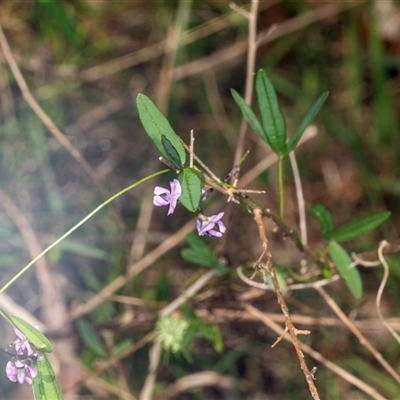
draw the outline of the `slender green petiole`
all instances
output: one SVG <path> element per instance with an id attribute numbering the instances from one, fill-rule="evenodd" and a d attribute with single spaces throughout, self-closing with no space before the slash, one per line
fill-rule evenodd
<path id="1" fill-rule="evenodd" d="M 150 179 L 170 171 L 168 168 L 150 175 L 131 185 L 127 187 L 111 197 L 101 204 L 78 223 L 44 250 L 37 256 L 31 261 L 20 271 L 3 286 L 0 290 L 0 294 L 2 293 L 24 273 L 32 266 L 35 262 L 46 254 L 58 244 L 72 233 L 99 211 L 117 198 L 134 188 L 145 182 Z"/>

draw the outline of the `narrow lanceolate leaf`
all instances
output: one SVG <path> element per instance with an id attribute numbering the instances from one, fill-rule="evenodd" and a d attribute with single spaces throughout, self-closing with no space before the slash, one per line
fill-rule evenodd
<path id="1" fill-rule="evenodd" d="M 202 190 L 204 179 L 200 172 L 193 168 L 185 168 L 178 174 L 178 179 L 181 185 L 182 190 L 182 194 L 179 198 L 179 200 L 183 206 L 192 212 L 195 212 L 199 207 L 202 195 Z"/>
<path id="2" fill-rule="evenodd" d="M 162 142 L 162 135 L 165 135 L 166 139 L 170 142 L 171 147 L 175 149 L 179 157 L 179 164 L 180 166 L 184 165 L 186 158 L 185 150 L 178 135 L 175 133 L 167 119 L 150 99 L 146 96 L 142 94 L 139 94 L 136 99 L 140 119 L 145 130 L 161 154 L 165 158 L 175 165 L 177 160 L 171 159 Z"/>
<path id="3" fill-rule="evenodd" d="M 52 367 L 45 353 L 42 361 L 36 362 L 34 364 L 38 371 L 38 375 L 33 379 L 32 385 L 33 395 L 35 400 L 63 400 L 63 395 L 59 384 L 56 378 Z"/>
<path id="4" fill-rule="evenodd" d="M 339 228 L 332 233 L 332 239 L 339 241 L 344 241 L 353 239 L 370 232 L 375 229 L 390 217 L 391 212 L 387 211 L 385 212 L 381 212 L 371 215 L 362 218 L 347 224 Z"/>
<path id="5" fill-rule="evenodd" d="M 292 136 L 289 140 L 287 146 L 287 155 L 295 149 L 303 134 L 308 125 L 311 123 L 319 111 L 329 94 L 327 90 L 319 97 L 313 105 L 305 116 L 296 130 Z"/>
<path id="6" fill-rule="evenodd" d="M 333 230 L 333 220 L 332 215 L 329 209 L 325 206 L 321 204 L 312 204 L 309 208 L 310 212 L 311 212 L 315 215 L 319 222 L 322 230 L 323 235 L 326 240 L 330 240 Z"/>
<path id="7" fill-rule="evenodd" d="M 330 241 L 328 245 L 328 250 L 331 258 L 334 263 L 339 274 L 344 280 L 349 289 L 356 299 L 361 299 L 363 290 L 362 287 L 362 282 L 360 274 L 356 267 L 351 267 L 352 260 L 346 251 L 341 245 L 334 241 Z"/>
<path id="8" fill-rule="evenodd" d="M 243 115 L 246 119 L 250 126 L 253 130 L 264 142 L 268 143 L 267 139 L 266 134 L 256 116 L 251 108 L 239 94 L 233 89 L 231 89 L 232 96 L 239 107 Z"/>
<path id="9" fill-rule="evenodd" d="M 19 317 L 11 314 L 10 318 L 15 327 L 24 334 L 28 341 L 34 345 L 36 349 L 42 352 L 52 352 L 52 345 L 49 340 L 45 337 L 43 333 L 27 322 Z"/>
<path id="10" fill-rule="evenodd" d="M 262 69 L 258 71 L 256 79 L 256 91 L 263 129 L 266 134 L 266 140 L 274 152 L 278 155 L 282 157 L 287 153 L 286 148 L 286 125 L 284 117 L 280 108 L 275 90 L 272 83 L 267 76 L 264 70 Z"/>

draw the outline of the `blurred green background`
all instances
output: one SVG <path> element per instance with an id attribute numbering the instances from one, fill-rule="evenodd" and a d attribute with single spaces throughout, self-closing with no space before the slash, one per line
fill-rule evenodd
<path id="1" fill-rule="evenodd" d="M 179 135 L 188 143 L 190 129 L 195 129 L 197 154 L 222 179 L 231 170 L 241 115 L 229 92 L 232 87 L 243 94 L 246 72 L 247 21 L 224 1 L 13 1 L 0 2 L 0 22 L 18 64 L 35 98 L 96 172 L 111 195 L 162 167 L 156 150 L 142 129 L 134 101 L 138 93 L 144 93 L 157 103 Z M 400 104 L 400 9 L 398 1 L 317 2 L 305 1 L 259 1 L 258 31 L 265 33 L 276 24 L 275 37 L 258 47 L 255 69 L 264 68 L 276 87 L 288 124 L 289 136 L 318 95 L 329 89 L 330 95 L 317 119 L 318 135 L 299 147 L 297 154 L 306 203 L 323 203 L 332 210 L 336 227 L 372 212 L 391 210 L 392 218 L 383 228 L 349 245 L 348 250 L 358 252 L 376 249 L 380 240 L 395 241 L 398 237 L 400 218 L 399 108 Z M 177 379 L 194 372 L 212 370 L 233 377 L 235 384 L 231 391 L 214 385 L 176 394 L 173 399 L 302 399 L 311 398 L 291 345 L 283 342 L 273 349 L 269 348 L 277 337 L 257 320 L 229 317 L 228 311 L 241 310 L 240 296 L 251 289 L 237 278 L 235 268 L 257 259 L 259 245 L 252 217 L 239 207 L 233 208 L 227 236 L 225 254 L 233 271 L 215 280 L 180 313 L 194 318 L 194 310 L 226 310 L 226 318 L 218 318 L 215 327 L 204 318 L 203 334 L 193 340 L 183 354 L 164 354 L 157 376 L 156 394 Z M 25 102 L 2 53 L 0 57 L 0 141 L 1 189 L 27 218 L 43 249 L 105 200 L 84 170 L 49 132 Z M 184 209 L 167 219 L 163 209 L 150 212 L 154 180 L 118 199 L 113 207 L 105 208 L 47 256 L 68 309 L 87 299 L 117 277 L 125 274 L 127 266 L 167 239 L 191 217 Z M 119 290 L 117 294 L 137 299 L 137 305 L 109 300 L 73 324 L 73 338 L 77 346 L 76 356 L 88 370 L 95 369 L 99 359 L 108 358 L 140 339 L 154 327 L 158 310 L 179 295 L 200 273 L 201 268 L 183 261 L 180 254 L 183 242 Z M 400 399 L 400 388 L 340 322 L 329 328 L 319 318 L 334 316 L 318 294 L 311 290 L 287 293 L 287 301 L 293 314 L 313 317 L 312 334 L 301 339 L 333 361 L 376 388 L 384 398 Z M 399 346 L 378 323 L 372 306 L 382 275 L 381 269 L 360 268 L 366 288 L 364 298 L 357 303 L 340 281 L 327 289 L 347 314 L 364 321 L 362 331 L 397 371 L 400 367 Z M 100 394 L 85 386 L 81 390 L 82 398 L 125 398 L 117 393 L 120 386 L 138 397 L 147 373 L 149 346 L 143 348 L 99 376 L 117 390 Z M 0 206 L 0 281 L 2 285 L 31 259 L 21 234 L 10 217 Z M 322 399 L 367 399 L 371 398 L 325 368 L 319 365 L 316 383 Z M 15 301 L 37 317 L 45 305 L 41 304 L 40 285 L 31 270 L 6 292 Z M 259 201 L 276 212 L 278 208 L 276 167 L 260 173 L 248 187 L 268 191 Z M 391 275 L 382 307 L 385 316 L 395 318 L 400 307 L 398 258 L 390 257 Z M 277 266 L 298 266 L 300 257 L 290 245 L 271 232 L 272 253 Z M 268 155 L 253 132 L 248 132 L 245 147 L 251 151 L 242 168 L 243 174 Z M 297 205 L 292 175 L 287 164 L 286 182 L 286 223 L 297 228 Z M 274 293 L 255 294 L 252 304 L 265 312 L 280 314 Z M 323 248 L 322 236 L 315 219 L 308 214 L 309 244 Z M 0 376 L 0 398 L 14 388 Z M 160 177 L 156 184 L 167 186 L 168 178 Z M 171 43 L 179 43 L 177 50 L 168 51 Z M 236 3 L 248 9 L 248 2 L 241 1 Z M 216 239 L 208 241 L 211 248 L 217 245 Z M 141 217 L 150 219 L 140 226 Z M 219 198 L 213 194 L 211 204 Z"/>

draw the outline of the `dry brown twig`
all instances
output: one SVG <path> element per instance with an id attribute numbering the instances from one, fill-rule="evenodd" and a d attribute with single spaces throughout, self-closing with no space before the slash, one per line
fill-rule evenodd
<path id="1" fill-rule="evenodd" d="M 302 350 L 313 358 L 338 375 L 370 396 L 375 400 L 388 400 L 373 388 L 347 371 L 328 360 L 319 353 L 306 344 L 304 342 L 300 344 Z M 277 333 L 280 336 L 282 332 L 282 328 L 268 317 L 267 315 L 256 308 L 248 304 L 244 307 L 250 314 L 256 317 L 267 326 Z M 284 339 L 290 342 L 290 340 L 286 335 Z"/>
<path id="2" fill-rule="evenodd" d="M 300 343 L 297 337 L 297 331 L 290 316 L 289 310 L 287 306 L 275 273 L 275 270 L 273 265 L 271 253 L 270 253 L 264 225 L 262 219 L 262 211 L 256 207 L 253 211 L 254 216 L 259 232 L 260 239 L 263 246 L 263 258 L 265 255 L 266 266 L 271 278 L 274 287 L 278 302 L 285 317 L 285 324 L 289 332 L 299 360 L 301 368 L 304 374 L 312 396 L 316 400 L 320 399 L 317 388 L 314 383 L 314 376 L 309 370 L 305 361 L 303 353 L 302 354 Z"/>
<path id="3" fill-rule="evenodd" d="M 220 324 L 229 323 L 233 321 L 239 321 L 245 323 L 252 321 L 259 320 L 242 309 L 236 310 L 225 308 L 213 308 L 212 310 L 202 309 L 195 310 L 198 317 L 203 319 L 208 323 L 216 323 Z M 338 318 L 322 316 L 307 316 L 300 314 L 295 314 L 291 313 L 291 317 L 294 323 L 300 325 L 310 328 L 331 327 L 343 327 L 343 322 Z M 382 326 L 381 321 L 377 318 L 371 319 L 355 320 L 353 322 L 359 329 L 372 335 L 380 335 L 388 332 L 386 328 Z M 265 316 L 275 322 L 281 324 L 285 322 L 285 317 L 280 313 L 273 313 L 263 312 Z M 400 318 L 389 318 L 387 321 L 393 329 L 400 330 Z M 250 292 L 246 292 L 238 297 L 238 301 L 248 303 L 248 298 L 246 295 Z M 263 297 L 264 292 L 254 294 L 256 298 Z"/>

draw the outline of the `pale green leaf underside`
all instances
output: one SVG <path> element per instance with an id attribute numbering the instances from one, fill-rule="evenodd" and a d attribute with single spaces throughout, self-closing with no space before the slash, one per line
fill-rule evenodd
<path id="1" fill-rule="evenodd" d="M 336 267 L 336 268 L 340 275 L 344 280 L 349 289 L 356 299 L 361 299 L 363 291 L 362 286 L 362 282 L 360 274 L 356 267 L 351 267 L 352 260 L 346 251 L 341 245 L 334 241 L 330 241 L 328 245 L 328 249 L 330 256 Z"/>
<path id="2" fill-rule="evenodd" d="M 183 206 L 191 212 L 195 212 L 199 207 L 202 195 L 202 189 L 204 180 L 200 172 L 192 168 L 185 168 L 178 174 L 178 179 L 181 185 L 182 189 L 182 193 L 179 200 Z"/>

